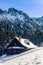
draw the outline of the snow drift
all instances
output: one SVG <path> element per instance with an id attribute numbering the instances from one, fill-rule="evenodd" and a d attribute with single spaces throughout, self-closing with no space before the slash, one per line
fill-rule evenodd
<path id="1" fill-rule="evenodd" d="M 29 51 L 23 53 L 16 56 L 7 57 L 7 60 L 6 58 L 2 60 L 1 60 L 0 64 L 1 63 L 0 65 L 43 65 L 43 47 L 38 47 L 40 48 L 36 48 Z"/>

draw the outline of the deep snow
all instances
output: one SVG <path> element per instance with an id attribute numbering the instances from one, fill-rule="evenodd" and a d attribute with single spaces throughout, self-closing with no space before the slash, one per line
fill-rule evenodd
<path id="1" fill-rule="evenodd" d="M 2 60 L 1 59 L 0 65 L 43 65 L 43 47 L 38 47 L 40 48 L 36 48 L 29 51 L 23 53 L 16 56 L 13 56 L 5 58 Z"/>

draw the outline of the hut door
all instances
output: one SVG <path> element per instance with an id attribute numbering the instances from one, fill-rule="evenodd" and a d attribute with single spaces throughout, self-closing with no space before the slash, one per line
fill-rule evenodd
<path id="1" fill-rule="evenodd" d="M 17 46 L 15 42 L 15 48 Z"/>

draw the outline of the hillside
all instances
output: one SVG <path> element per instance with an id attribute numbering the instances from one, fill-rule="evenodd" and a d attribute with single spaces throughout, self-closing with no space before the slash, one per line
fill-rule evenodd
<path id="1" fill-rule="evenodd" d="M 14 56 L 8 57 L 2 60 L 0 64 L 1 65 L 1 64 L 4 65 L 10 65 L 8 64 L 12 65 L 16 65 L 14 64 L 19 65 L 43 65 L 43 47 L 38 47 L 40 48 L 36 48 L 31 50 L 18 55 L 19 56 Z"/>
<path id="2" fill-rule="evenodd" d="M 27 15 L 29 14 L 27 14 L 22 11 L 18 10 L 14 8 L 9 8 L 8 10 L 4 10 L 0 9 L 0 48 L 4 47 L 2 48 L 4 48 L 5 44 L 10 42 L 10 40 L 12 40 L 15 36 L 19 36 L 20 35 L 24 38 L 28 38 L 29 39 L 35 44 L 39 46 L 42 46 L 43 44 L 43 16 L 38 18 L 32 18 Z"/>

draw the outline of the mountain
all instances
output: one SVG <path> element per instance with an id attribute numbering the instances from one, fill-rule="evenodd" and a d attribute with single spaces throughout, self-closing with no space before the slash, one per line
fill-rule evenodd
<path id="1" fill-rule="evenodd" d="M 21 35 L 22 37 L 30 39 L 34 44 L 39 45 L 43 42 L 43 16 L 38 18 L 32 18 L 28 16 L 29 15 L 25 13 L 22 11 L 18 10 L 14 8 L 9 8 L 8 10 L 4 10 L 0 9 L 0 43 L 3 47 L 5 43 L 6 45 L 6 42 L 8 42 L 16 36 L 17 36 Z"/>

